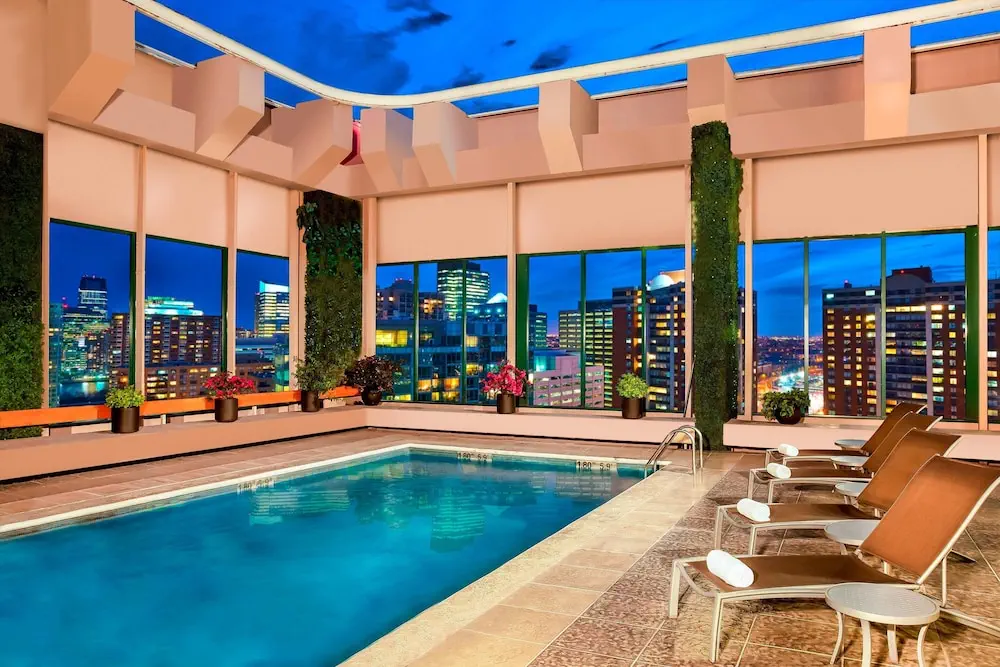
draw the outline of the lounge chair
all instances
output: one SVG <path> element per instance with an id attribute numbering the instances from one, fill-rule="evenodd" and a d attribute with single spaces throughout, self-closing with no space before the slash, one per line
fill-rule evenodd
<path id="1" fill-rule="evenodd" d="M 855 450 L 845 451 L 826 449 L 808 449 L 800 450 L 796 456 L 784 456 L 775 448 L 766 450 L 765 457 L 765 462 L 778 461 L 786 465 L 822 461 L 830 461 L 833 457 L 847 455 L 856 455 L 870 457 L 878 447 L 884 437 L 904 415 L 915 413 L 920 413 L 926 408 L 925 404 L 911 403 L 900 403 L 893 408 L 875 431 L 861 447 Z"/>
<path id="2" fill-rule="evenodd" d="M 681 558 L 673 562 L 668 616 L 675 618 L 678 614 L 681 580 L 686 581 L 692 590 L 713 600 L 713 616 L 710 637 L 710 660 L 714 663 L 718 655 L 724 603 L 771 599 L 822 598 L 831 586 L 841 583 L 856 582 L 891 585 L 919 590 L 938 565 L 942 566 L 942 615 L 991 633 L 998 633 L 1000 629 L 947 607 L 945 563 L 947 556 L 978 510 L 1000 483 L 1000 469 L 934 456 L 922 466 L 869 536 L 853 555 L 806 555 L 738 556 L 739 560 L 751 569 L 754 575 L 752 584 L 744 588 L 734 588 L 709 572 L 705 558 Z M 859 557 L 863 553 L 882 561 L 882 568 L 870 566 Z M 893 574 L 894 569 L 910 573 L 915 579 L 905 579 Z M 692 574 L 705 581 L 704 588 L 696 584 Z"/>
<path id="3" fill-rule="evenodd" d="M 947 456 L 961 436 L 924 431 L 913 427 L 898 440 L 891 436 L 884 446 L 891 447 L 891 452 L 868 485 L 857 498 L 858 505 L 831 503 L 787 503 L 769 504 L 770 520 L 763 522 L 755 522 L 739 513 L 734 505 L 724 505 L 717 507 L 714 545 L 717 550 L 721 547 L 723 529 L 726 523 L 749 530 L 748 554 L 754 554 L 758 532 L 782 529 L 821 529 L 837 521 L 860 519 L 873 519 L 888 510 L 913 476 L 934 455 Z"/>
<path id="4" fill-rule="evenodd" d="M 772 503 L 775 486 L 787 484 L 827 485 L 832 486 L 845 481 L 867 481 L 879 469 L 892 450 L 892 437 L 896 440 L 913 428 L 927 430 L 941 418 L 939 417 L 909 413 L 900 418 L 881 442 L 879 446 L 861 467 L 848 469 L 832 467 L 829 463 L 819 462 L 810 466 L 792 467 L 790 478 L 777 478 L 769 474 L 765 468 L 753 469 L 749 472 L 747 497 L 754 498 L 755 483 L 768 484 L 767 502 Z M 881 446 L 885 441 L 891 446 Z"/>

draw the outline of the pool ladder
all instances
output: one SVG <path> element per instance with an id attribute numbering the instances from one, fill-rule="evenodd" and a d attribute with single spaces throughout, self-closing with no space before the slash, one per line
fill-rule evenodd
<path id="1" fill-rule="evenodd" d="M 644 479 L 651 471 L 655 472 L 657 468 L 657 462 L 659 458 L 669 445 L 674 444 L 690 443 L 692 451 L 692 474 L 696 473 L 698 469 L 704 467 L 704 438 L 702 433 L 692 425 L 686 425 L 674 429 L 664 438 L 644 466 L 643 473 Z"/>

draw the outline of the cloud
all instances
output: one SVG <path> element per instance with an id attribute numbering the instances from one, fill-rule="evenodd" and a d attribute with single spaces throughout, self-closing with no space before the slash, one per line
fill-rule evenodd
<path id="1" fill-rule="evenodd" d="M 431 0 L 386 0 L 386 6 L 389 11 L 400 12 L 409 9 L 430 13 L 436 11 L 433 6 Z"/>
<path id="2" fill-rule="evenodd" d="M 401 27 L 404 32 L 413 33 L 418 32 L 441 25 L 451 20 L 452 16 L 448 14 L 438 11 L 432 11 L 430 13 L 414 17 L 407 18 Z"/>
<path id="3" fill-rule="evenodd" d="M 541 71 L 553 69 L 560 67 L 566 63 L 569 59 L 571 50 L 569 45 L 559 45 L 561 46 L 546 50 L 539 54 L 531 64 L 530 69 L 534 71 Z"/>
<path id="4" fill-rule="evenodd" d="M 467 66 L 464 66 L 460 72 L 451 82 L 450 87 L 460 87 L 472 85 L 480 83 L 484 80 L 485 76 L 482 72 L 476 71 Z"/>

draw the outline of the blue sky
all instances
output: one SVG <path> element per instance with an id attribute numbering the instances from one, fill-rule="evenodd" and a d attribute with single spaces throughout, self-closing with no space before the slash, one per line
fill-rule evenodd
<path id="1" fill-rule="evenodd" d="M 668 50 L 931 4 L 940 0 L 740 0 L 505 0 L 501 3 L 481 0 L 338 0 L 163 0 L 165 5 L 323 83 L 355 91 L 388 94 L 425 92 L 543 71 Z M 860 37 L 730 59 L 736 72 L 861 54 Z M 137 16 L 136 39 L 191 63 L 211 57 L 217 52 L 143 16 Z M 992 14 L 914 28 L 913 45 L 1000 30 L 1000 16 Z M 684 66 L 582 82 L 592 94 L 686 79 Z M 537 103 L 537 91 L 527 91 L 459 103 L 469 112 Z M 309 94 L 269 78 L 267 94 L 288 104 L 311 98 Z"/>

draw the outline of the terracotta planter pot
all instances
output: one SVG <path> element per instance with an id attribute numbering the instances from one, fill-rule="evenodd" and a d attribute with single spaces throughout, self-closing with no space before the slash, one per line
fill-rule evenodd
<path id="1" fill-rule="evenodd" d="M 622 411 L 622 417 L 626 419 L 641 419 L 645 414 L 644 398 L 622 398 L 622 403 L 621 407 Z"/>
<path id="2" fill-rule="evenodd" d="M 802 420 L 803 416 L 802 409 L 796 408 L 794 413 L 790 416 L 784 416 L 780 415 L 776 416 L 776 420 L 781 424 L 788 425 L 793 425 L 798 423 Z"/>
<path id="3" fill-rule="evenodd" d="M 362 402 L 367 406 L 378 406 L 382 401 L 382 391 L 375 389 L 372 390 L 368 389 L 363 389 L 361 393 Z"/>
<path id="4" fill-rule="evenodd" d="M 111 429 L 112 433 L 134 433 L 140 430 L 142 425 L 142 421 L 139 407 L 130 407 L 126 408 L 111 408 Z"/>
<path id="5" fill-rule="evenodd" d="M 512 394 L 506 393 L 502 393 L 497 396 L 497 414 L 512 414 L 516 413 L 517 407 L 517 397 Z"/>
<path id="6" fill-rule="evenodd" d="M 306 390 L 301 392 L 301 399 L 300 404 L 302 412 L 317 412 L 323 408 L 323 401 L 320 397 L 320 392 L 312 390 Z"/>
<path id="7" fill-rule="evenodd" d="M 215 420 L 218 422 L 227 423 L 236 421 L 238 418 L 238 398 L 219 398 L 215 399 Z"/>

